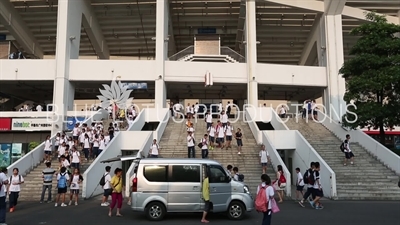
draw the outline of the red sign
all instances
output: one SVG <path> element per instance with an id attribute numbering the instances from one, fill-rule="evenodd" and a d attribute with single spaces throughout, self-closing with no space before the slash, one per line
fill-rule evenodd
<path id="1" fill-rule="evenodd" d="M 0 131 L 10 131 L 11 129 L 11 123 L 12 119 L 10 118 L 0 118 Z"/>

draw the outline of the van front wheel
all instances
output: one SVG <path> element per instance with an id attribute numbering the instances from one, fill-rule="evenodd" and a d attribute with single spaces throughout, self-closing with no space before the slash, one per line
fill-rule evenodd
<path id="1" fill-rule="evenodd" d="M 145 210 L 146 217 L 150 220 L 153 221 L 159 221 L 163 219 L 165 215 L 166 211 L 164 206 L 162 203 L 158 202 L 152 202 L 148 204 Z"/>
<path id="2" fill-rule="evenodd" d="M 245 208 L 244 204 L 238 201 L 234 201 L 230 203 L 228 210 L 228 215 L 229 219 L 235 220 L 239 220 L 243 219 L 243 218 L 245 214 Z"/>

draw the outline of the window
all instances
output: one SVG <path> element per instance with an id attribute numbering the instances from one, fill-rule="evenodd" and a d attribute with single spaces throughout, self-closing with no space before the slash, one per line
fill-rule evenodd
<path id="1" fill-rule="evenodd" d="M 209 176 L 210 174 L 209 181 L 211 183 L 226 183 L 227 179 L 227 176 L 224 170 L 221 166 L 210 166 L 209 169 L 210 171 Z"/>
<path id="2" fill-rule="evenodd" d="M 172 177 L 171 182 L 195 182 L 199 183 L 200 181 L 200 166 L 196 165 L 175 165 L 173 166 L 172 167 Z"/>
<path id="3" fill-rule="evenodd" d="M 166 182 L 167 180 L 167 166 L 144 166 L 144 176 L 148 181 L 153 182 Z"/>

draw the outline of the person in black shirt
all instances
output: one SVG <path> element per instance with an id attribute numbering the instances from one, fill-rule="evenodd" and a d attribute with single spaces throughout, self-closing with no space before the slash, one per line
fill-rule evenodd
<path id="1" fill-rule="evenodd" d="M 110 138 L 110 142 L 113 138 L 114 136 L 114 128 L 113 123 L 111 123 L 109 124 L 108 133 Z"/>
<path id="2" fill-rule="evenodd" d="M 241 130 L 242 129 L 238 128 L 236 133 L 235 135 L 236 141 L 237 139 L 238 152 L 239 156 L 241 154 L 241 150 L 243 145 L 242 139 L 242 135 Z"/>
<path id="3" fill-rule="evenodd" d="M 229 119 L 230 117 L 231 109 L 231 105 L 229 101 L 228 100 L 227 106 L 226 113 L 228 117 Z"/>

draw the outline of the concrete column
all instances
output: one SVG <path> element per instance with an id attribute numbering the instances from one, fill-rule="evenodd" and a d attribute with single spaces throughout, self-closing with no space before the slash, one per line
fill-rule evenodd
<path id="1" fill-rule="evenodd" d="M 258 108 L 258 88 L 256 67 L 257 65 L 257 47 L 256 24 L 256 4 L 255 0 L 246 0 L 246 22 L 245 26 L 246 40 L 246 59 L 247 67 L 248 83 L 247 104 L 250 104 Z"/>
<path id="2" fill-rule="evenodd" d="M 345 79 L 339 75 L 339 69 L 343 66 L 344 60 L 343 38 L 342 23 L 342 16 L 340 15 L 324 15 L 320 27 L 320 35 L 317 41 L 317 47 L 319 63 L 320 66 L 326 66 L 327 72 L 328 87 L 324 91 L 324 104 L 328 114 L 332 119 L 341 121 L 341 117 L 346 111 L 346 104 L 343 99 L 345 91 Z"/>
<path id="3" fill-rule="evenodd" d="M 82 12 L 79 6 L 81 2 L 73 0 L 59 0 L 58 5 L 57 33 L 56 52 L 56 73 L 54 83 L 53 103 L 55 106 L 53 107 L 54 119 L 56 121 L 53 125 L 52 134 L 63 129 L 64 125 L 63 121 L 66 121 L 67 111 L 74 110 L 74 97 L 75 89 L 69 80 L 69 73 L 70 59 L 79 59 L 79 54 L 80 40 L 82 16 Z"/>
<path id="4" fill-rule="evenodd" d="M 155 103 L 157 107 L 166 108 L 166 87 L 164 79 L 165 63 L 167 59 L 168 55 L 168 41 L 169 19 L 169 0 L 157 0 L 156 11 L 156 65 L 155 88 Z"/>

